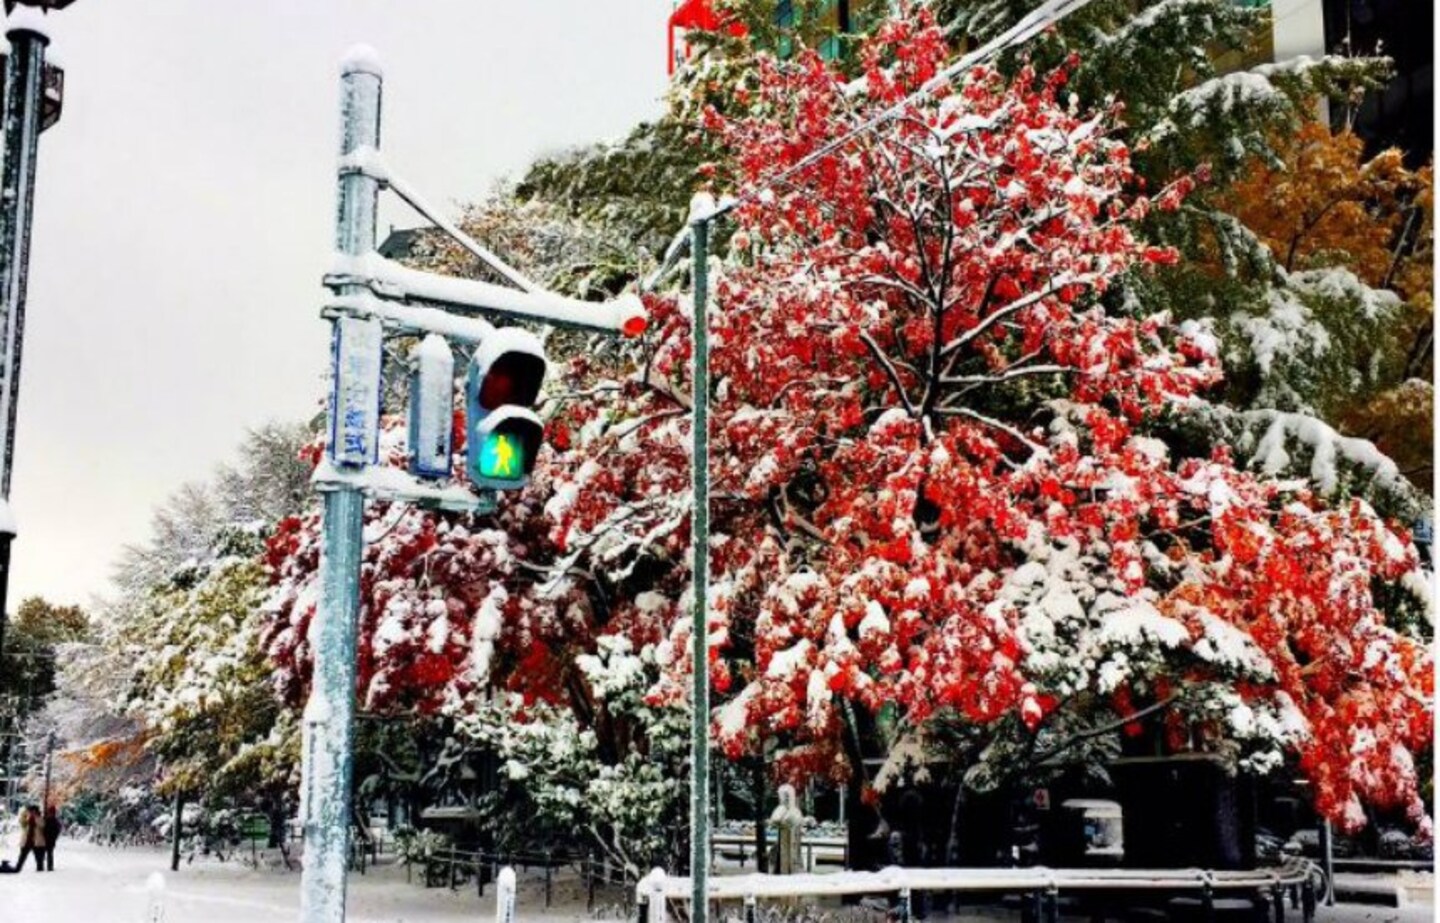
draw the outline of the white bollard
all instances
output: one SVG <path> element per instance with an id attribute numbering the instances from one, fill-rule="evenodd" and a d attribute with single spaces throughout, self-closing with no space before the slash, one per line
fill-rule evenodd
<path id="1" fill-rule="evenodd" d="M 657 867 L 637 883 L 637 898 L 644 902 L 646 906 L 646 923 L 665 923 L 665 901 L 662 888 L 667 875 L 663 869 Z"/>
<path id="2" fill-rule="evenodd" d="M 144 919 L 145 923 L 163 923 L 165 916 L 164 896 L 166 884 L 164 876 L 158 872 L 154 872 L 148 878 L 146 883 L 147 899 L 147 907 Z"/>
<path id="3" fill-rule="evenodd" d="M 496 916 L 496 923 L 515 923 L 516 876 L 513 868 L 507 866 L 501 869 L 497 877 Z"/>

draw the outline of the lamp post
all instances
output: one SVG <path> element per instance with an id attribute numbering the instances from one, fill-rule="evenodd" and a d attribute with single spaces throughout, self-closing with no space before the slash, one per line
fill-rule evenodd
<path id="1" fill-rule="evenodd" d="M 39 133 L 58 121 L 63 93 L 63 71 L 44 62 L 48 41 L 42 13 L 70 5 L 75 0 L 5 0 L 9 49 L 4 62 L 3 137 L 0 141 L 0 424 L 4 434 L 0 444 L 0 657 L 3 657 L 12 541 L 18 531 L 9 504 L 14 446 L 37 155 Z"/>
<path id="2" fill-rule="evenodd" d="M 52 775 L 53 759 L 56 737 L 55 730 L 47 732 L 46 743 L 46 750 L 41 805 L 43 810 L 48 809 L 50 801 L 50 795 Z"/>
<path id="3" fill-rule="evenodd" d="M 693 307 L 692 488 L 693 492 L 692 559 L 692 642 L 691 837 L 692 922 L 708 923 L 708 878 L 710 853 L 709 802 L 709 704 L 710 700 L 708 627 L 709 539 L 709 448 L 708 417 L 709 385 L 708 290 L 707 276 L 709 216 L 703 213 L 692 218 L 691 229 Z"/>

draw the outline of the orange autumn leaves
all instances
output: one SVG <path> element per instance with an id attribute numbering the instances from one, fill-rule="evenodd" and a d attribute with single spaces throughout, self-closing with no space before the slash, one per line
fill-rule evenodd
<path id="1" fill-rule="evenodd" d="M 1381 387 L 1347 397 L 1335 423 L 1349 434 L 1372 440 L 1418 485 L 1426 488 L 1431 480 L 1433 435 L 1433 246 L 1433 165 L 1414 170 L 1407 168 L 1398 150 L 1388 150 L 1366 159 L 1363 140 L 1348 130 L 1337 132 L 1317 121 L 1276 143 L 1284 167 L 1259 162 L 1227 193 L 1227 207 L 1267 245 L 1287 272 L 1342 265 L 1370 286 L 1394 291 L 1403 302 Z"/>

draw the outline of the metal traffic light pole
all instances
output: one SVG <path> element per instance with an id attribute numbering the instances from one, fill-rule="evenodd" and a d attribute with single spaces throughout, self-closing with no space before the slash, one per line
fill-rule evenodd
<path id="1" fill-rule="evenodd" d="M 370 499 L 475 513 L 494 512 L 497 490 L 523 487 L 540 437 L 540 421 L 510 400 L 529 401 L 539 389 L 539 378 L 525 395 L 506 397 L 505 406 L 484 408 L 492 419 L 469 422 L 476 435 L 495 431 L 510 451 L 528 442 L 523 472 L 512 468 L 513 459 L 497 471 L 466 462 L 478 492 L 443 483 L 449 474 L 448 445 L 436 417 L 449 421 L 453 395 L 436 378 L 448 376 L 448 342 L 478 345 L 475 387 L 493 362 L 515 372 L 514 362 L 543 374 L 544 358 L 537 339 L 526 331 L 495 327 L 480 314 L 635 337 L 646 328 L 646 315 L 636 295 L 596 304 L 563 297 L 530 282 L 443 217 L 387 168 L 379 153 L 382 73 L 371 48 L 356 46 L 341 65 L 341 126 L 335 261 L 322 280 L 334 293 L 320 313 L 332 323 L 332 370 L 326 454 L 312 480 L 324 499 L 319 600 L 309 638 L 314 660 L 311 692 L 303 716 L 301 811 L 305 837 L 300 919 L 306 923 L 343 923 L 349 848 L 360 570 L 364 549 L 364 504 Z M 374 251 L 378 193 L 387 187 L 516 287 L 416 271 L 389 261 Z M 411 473 L 382 469 L 377 457 L 385 336 L 423 337 L 414 385 L 425 394 L 412 394 L 411 443 L 416 456 Z M 444 411 L 437 415 L 432 384 Z"/>
<path id="2" fill-rule="evenodd" d="M 360 564 L 363 545 L 364 495 L 358 486 L 340 483 L 323 491 L 321 587 L 310 635 L 314 656 L 312 686 L 303 717 L 302 818 L 305 850 L 301 887 L 301 918 L 308 923 L 344 923 L 349 838 Z M 378 435 L 380 336 L 379 321 L 343 316 L 332 321 L 333 377 L 329 405 L 330 429 L 328 452 L 333 461 L 362 472 L 375 460 Z M 379 146 L 382 75 L 372 56 L 357 48 L 342 62 L 341 157 Z M 338 183 L 336 250 L 347 255 L 362 255 L 374 249 L 379 182 L 360 172 L 341 173 Z M 343 295 L 352 292 L 348 285 L 337 290 Z"/>

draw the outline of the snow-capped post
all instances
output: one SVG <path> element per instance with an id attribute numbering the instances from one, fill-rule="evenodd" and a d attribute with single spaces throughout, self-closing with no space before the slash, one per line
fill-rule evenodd
<path id="1" fill-rule="evenodd" d="M 655 868 L 636 883 L 636 892 L 639 923 L 665 923 L 665 903 L 663 884 L 667 876 L 662 868 Z"/>
<path id="2" fill-rule="evenodd" d="M 516 877 L 513 867 L 507 866 L 501 869 L 497 877 L 496 908 L 495 923 L 515 923 Z"/>
<path id="3" fill-rule="evenodd" d="M 146 880 L 147 904 L 143 923 L 163 923 L 165 916 L 164 896 L 165 890 L 165 878 L 160 872 L 152 872 Z"/>
<path id="4" fill-rule="evenodd" d="M 691 824 L 691 880 L 693 885 L 691 915 L 692 923 L 708 923 L 707 889 L 710 852 L 709 803 L 709 658 L 708 654 L 709 512 L 709 443 L 708 420 L 709 381 L 708 288 L 707 268 L 709 221 L 709 203 L 698 196 L 692 205 L 691 246 L 693 265 L 693 359 L 692 486 L 693 490 L 692 531 L 692 655 Z"/>
<path id="5" fill-rule="evenodd" d="M 320 597 L 310 634 L 314 658 L 312 688 L 304 716 L 304 859 L 301 889 L 301 917 L 304 923 L 343 923 L 348 849 L 360 564 L 362 550 L 364 495 L 356 484 L 322 484 L 324 499 Z M 328 461 L 338 470 L 361 473 L 376 460 L 381 372 L 381 323 L 375 318 L 341 317 L 332 321 L 332 386 L 329 401 Z M 341 66 L 341 157 L 379 148 L 382 73 L 372 50 L 362 46 L 349 51 Z M 379 182 L 368 174 L 343 169 L 339 170 L 336 245 L 338 252 L 359 256 L 374 250 Z M 359 294 L 361 285 L 339 286 L 339 295 Z"/>
<path id="6" fill-rule="evenodd" d="M 777 854 L 773 868 L 777 874 L 795 874 L 804 870 L 801 857 L 803 816 L 793 785 L 787 783 L 780 786 L 778 792 L 779 803 L 769 819 L 777 827 Z"/>

